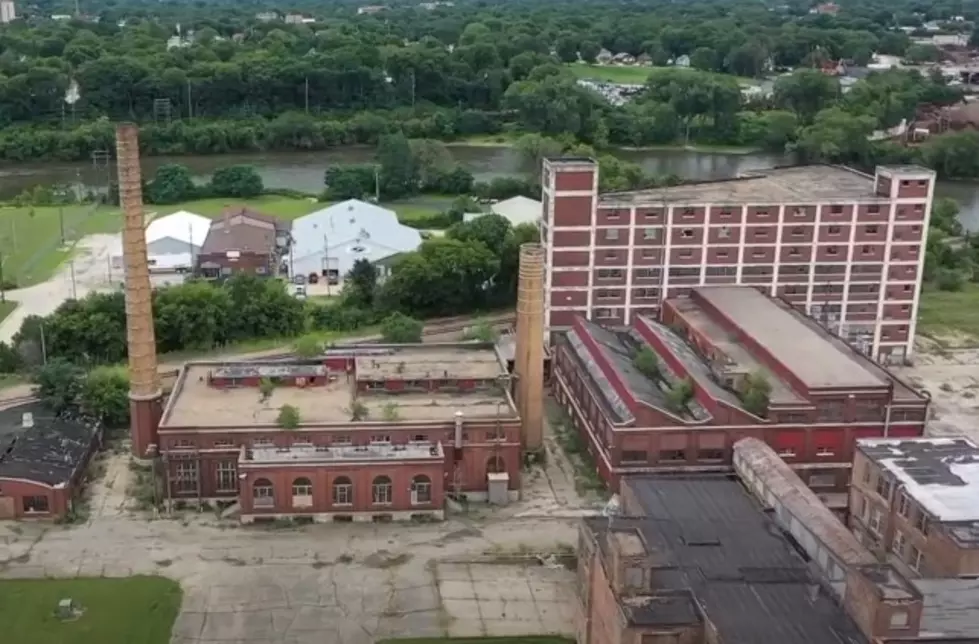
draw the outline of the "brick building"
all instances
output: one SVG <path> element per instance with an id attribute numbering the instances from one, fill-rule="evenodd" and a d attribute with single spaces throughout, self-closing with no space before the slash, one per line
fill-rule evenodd
<path id="1" fill-rule="evenodd" d="M 657 318 L 663 300 L 677 297 L 700 285 L 741 284 L 758 286 L 771 295 L 783 297 L 877 360 L 900 362 L 912 353 L 928 224 L 935 181 L 935 172 L 915 166 L 878 167 L 874 176 L 839 167 L 808 166 L 760 171 L 741 178 L 630 192 L 600 194 L 598 165 L 591 159 L 554 159 L 544 161 L 542 243 L 547 247 L 546 322 L 549 331 L 570 329 L 577 314 L 602 324 L 629 324 L 639 315 Z"/>
<path id="2" fill-rule="evenodd" d="M 261 275 L 277 275 L 281 260 L 288 248 L 291 240 L 289 222 L 241 207 L 227 208 L 220 218 L 213 221 L 196 259 L 196 269 L 198 274 L 206 278 L 223 278 L 239 272 L 246 272 Z"/>
<path id="3" fill-rule="evenodd" d="M 577 640 L 579 644 L 695 644 L 722 643 L 863 644 L 868 641 L 857 625 L 810 573 L 806 562 L 737 481 L 725 476 L 701 476 L 691 477 L 629 477 L 622 482 L 623 517 L 584 519 L 579 532 Z"/>
<path id="4" fill-rule="evenodd" d="M 552 385 L 556 396 L 588 443 L 602 476 L 614 486 L 621 475 L 655 472 L 730 469 L 732 444 L 749 435 L 768 443 L 815 488 L 829 493 L 844 489 L 848 479 L 854 441 L 861 437 L 922 435 L 929 400 L 784 301 L 770 298 L 749 287 L 703 287 L 693 289 L 688 297 L 668 300 L 663 305 L 663 323 L 640 315 L 627 327 L 605 328 L 578 316 L 569 331 L 554 336 Z M 767 387 L 767 394 L 755 395 Z"/>
<path id="5" fill-rule="evenodd" d="M 387 518 L 401 518 L 420 513 L 440 518 L 444 494 L 502 502 L 519 495 L 521 458 L 521 424 L 509 391 L 509 378 L 504 361 L 491 344 L 430 344 L 426 345 L 362 345 L 327 351 L 321 359 L 238 363 L 188 363 L 180 373 L 161 419 L 157 439 L 168 467 L 168 497 L 179 500 L 239 500 L 244 522 L 260 518 L 306 516 L 317 520 Z M 298 415 L 298 427 L 280 418 L 285 405 Z"/>
<path id="6" fill-rule="evenodd" d="M 967 438 L 919 438 L 915 439 L 875 439 L 859 440 L 855 449 L 850 497 L 849 525 L 867 547 L 884 556 L 911 577 L 979 577 L 979 447 Z"/>
<path id="7" fill-rule="evenodd" d="M 858 528 L 851 531 L 821 503 L 799 478 L 766 444 L 748 437 L 735 444 L 734 467 L 742 482 L 778 528 L 793 537 L 793 543 L 807 559 L 810 570 L 866 632 L 875 631 L 874 644 L 917 642 L 933 644 L 979 644 L 979 582 L 974 578 L 910 578 L 908 564 L 878 549 L 874 552 L 863 543 L 873 545 Z M 882 614 L 880 603 L 882 597 L 901 600 Z M 898 440 L 899 445 L 918 441 Z M 876 611 L 877 619 L 868 618 Z"/>
<path id="8" fill-rule="evenodd" d="M 83 481 L 84 472 L 90 456 L 101 442 L 102 430 L 99 425 L 87 420 L 53 416 L 50 411 L 37 402 L 0 409 L 0 520 L 31 518 L 54 519 L 65 517 L 72 509 L 75 497 Z"/>

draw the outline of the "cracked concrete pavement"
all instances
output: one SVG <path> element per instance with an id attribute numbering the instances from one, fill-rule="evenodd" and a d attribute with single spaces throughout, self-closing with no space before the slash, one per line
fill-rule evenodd
<path id="1" fill-rule="evenodd" d="M 171 519 L 155 519 L 128 509 L 129 456 L 112 452 L 105 456 L 105 475 L 91 487 L 91 513 L 86 524 L 68 527 L 37 523 L 0 523 L 0 577 L 21 578 L 158 574 L 180 581 L 184 594 L 182 609 L 174 627 L 170 644 L 370 644 L 382 637 L 572 633 L 573 572 L 529 558 L 529 565 L 512 563 L 514 554 L 532 552 L 567 552 L 577 540 L 577 517 L 594 511 L 599 502 L 580 500 L 564 471 L 552 465 L 528 477 L 525 500 L 500 509 L 479 508 L 436 524 L 330 524 L 288 528 L 242 527 L 221 522 L 211 513 L 184 512 Z"/>

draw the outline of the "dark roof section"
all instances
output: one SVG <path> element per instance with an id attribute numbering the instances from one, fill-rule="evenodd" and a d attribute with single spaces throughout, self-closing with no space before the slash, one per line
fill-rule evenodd
<path id="1" fill-rule="evenodd" d="M 243 205 L 226 206 L 222 212 L 221 219 L 228 218 L 241 217 L 259 222 L 273 225 L 277 232 L 287 232 L 291 230 L 291 222 L 285 220 L 274 216 L 265 214 Z"/>
<path id="2" fill-rule="evenodd" d="M 78 419 L 55 417 L 39 403 L 29 403 L 0 411 L 0 478 L 13 478 L 27 480 L 53 486 L 69 481 L 86 458 L 98 431 L 97 426 Z M 33 427 L 23 427 L 23 418 L 25 413 L 33 414 Z"/>
<path id="3" fill-rule="evenodd" d="M 257 220 L 247 216 L 232 216 L 226 219 L 215 220 L 212 224 L 200 250 L 201 254 L 225 253 L 231 251 L 252 253 L 269 254 L 276 248 L 277 240 L 277 231 L 275 225 L 270 222 Z"/>
<path id="4" fill-rule="evenodd" d="M 621 520 L 637 526 L 648 550 L 660 564 L 652 573 L 652 588 L 658 591 L 690 590 L 724 642 L 760 644 L 862 644 L 867 641 L 837 603 L 818 586 L 801 556 L 796 552 L 788 539 L 753 501 L 737 480 L 730 477 L 630 477 L 625 480 L 646 515 L 643 519 Z M 606 517 L 588 521 L 592 530 L 607 531 L 611 522 Z M 618 529 L 620 519 L 611 520 L 612 529 Z M 667 616 L 676 616 L 672 609 Z"/>

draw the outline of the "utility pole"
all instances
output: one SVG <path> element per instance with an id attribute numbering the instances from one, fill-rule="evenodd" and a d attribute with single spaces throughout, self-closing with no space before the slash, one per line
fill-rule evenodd
<path id="1" fill-rule="evenodd" d="M 193 119 L 193 109 L 192 98 L 191 81 L 188 77 L 186 87 L 187 101 L 188 115 L 188 119 Z"/>
<path id="2" fill-rule="evenodd" d="M 1 250 L 0 252 L 0 302 L 6 302 L 5 295 L 5 290 L 3 272 L 3 266 L 4 260 L 3 255 Z"/>
<path id="3" fill-rule="evenodd" d="M 59 205 L 59 210 L 58 208 L 59 216 L 59 225 L 61 242 L 61 246 L 64 246 L 66 242 L 65 236 L 64 217 L 64 212 L 63 205 Z"/>
<path id="4" fill-rule="evenodd" d="M 304 93 L 305 113 L 308 114 L 309 112 L 309 79 L 307 74 L 304 83 Z"/>
<path id="5" fill-rule="evenodd" d="M 379 165 L 375 165 L 374 173 L 375 177 L 375 203 L 380 204 L 380 186 L 379 179 L 380 167 Z"/>
<path id="6" fill-rule="evenodd" d="M 70 274 L 72 293 L 72 299 L 77 299 L 77 289 L 76 285 L 75 268 L 74 262 L 73 258 L 70 262 Z"/>
<path id="7" fill-rule="evenodd" d="M 44 324 L 42 320 L 39 324 L 40 336 L 41 349 L 42 355 L 42 364 L 47 365 L 47 361 L 46 342 L 45 337 Z"/>

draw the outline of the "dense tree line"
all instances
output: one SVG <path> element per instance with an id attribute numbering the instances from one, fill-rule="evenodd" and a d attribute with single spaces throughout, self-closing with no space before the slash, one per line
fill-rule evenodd
<path id="1" fill-rule="evenodd" d="M 20 160 L 47 158 L 75 160 L 112 146 L 112 126 L 105 118 L 135 118 L 144 124 L 142 145 L 147 154 L 217 153 L 234 151 L 320 149 L 355 143 L 373 144 L 399 130 L 409 139 L 445 140 L 518 131 L 570 137 L 594 147 L 686 143 L 732 144 L 796 150 L 807 160 L 863 163 L 904 159 L 916 153 L 866 141 L 869 134 L 910 117 L 919 103 L 956 101 L 959 96 L 939 79 L 908 72 L 875 73 L 844 94 L 837 80 L 810 69 L 838 58 L 865 65 L 872 53 L 928 59 L 898 27 L 921 28 L 925 20 L 940 20 L 944 31 L 967 30 L 976 11 L 949 1 L 926 6 L 914 1 L 846 3 L 838 16 L 810 15 L 807 1 L 773 5 L 715 0 L 680 3 L 559 2 L 513 1 L 492 6 L 464 1 L 433 11 L 397 4 L 374 16 L 357 16 L 349 5 L 295 7 L 318 21 L 308 25 L 259 20 L 255 14 L 273 5 L 215 2 L 166 6 L 126 0 L 99 8 L 100 22 L 24 23 L 0 34 L 0 123 L 10 125 L 0 132 L 0 158 Z M 639 98 L 617 107 L 580 84 L 566 63 L 591 59 L 602 49 L 646 56 L 657 66 L 690 55 L 692 69 L 654 68 Z M 789 68 L 803 70 L 779 79 L 772 98 L 745 98 L 735 76 L 754 76 Z M 72 86 L 80 98 L 68 109 L 63 98 Z M 166 47 L 180 22 L 180 46 Z"/>

